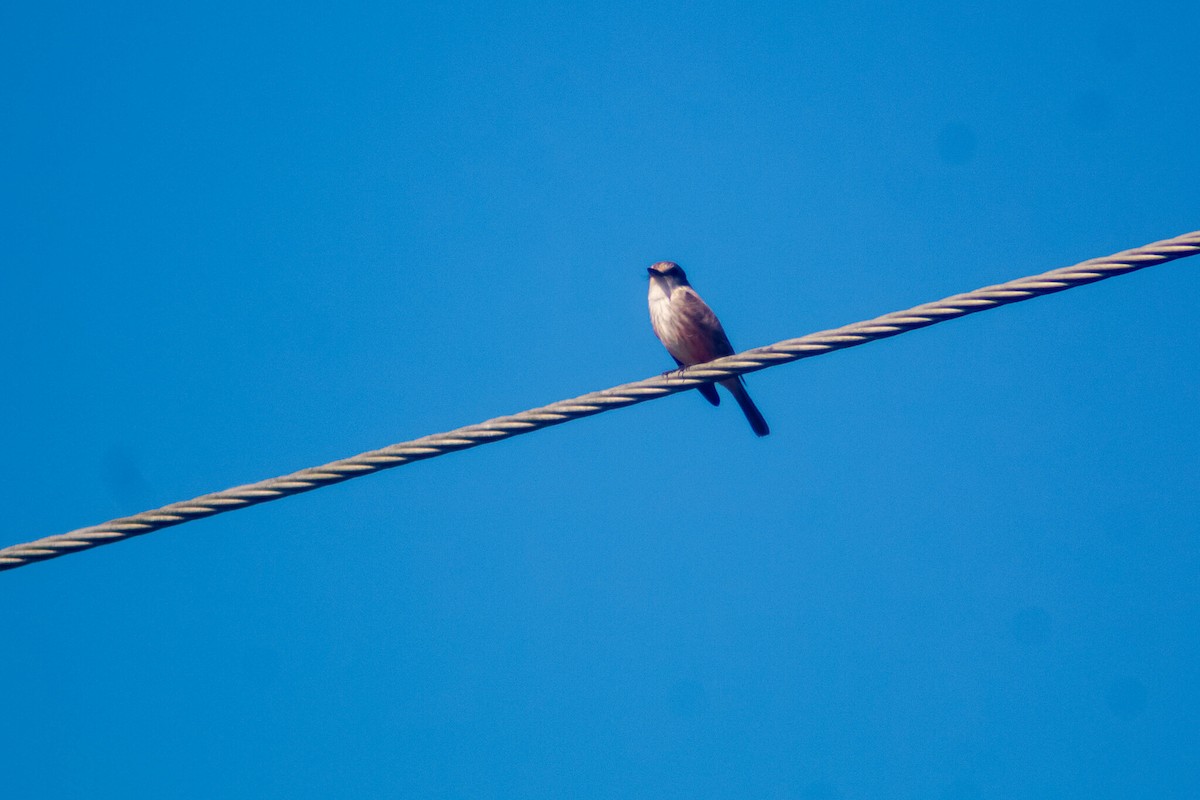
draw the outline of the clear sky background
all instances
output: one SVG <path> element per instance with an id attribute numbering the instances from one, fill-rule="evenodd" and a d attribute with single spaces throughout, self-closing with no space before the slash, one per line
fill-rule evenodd
<path id="1" fill-rule="evenodd" d="M 0 751 L 6 798 L 1104 798 L 1200 796 L 1200 356 L 1200 257 L 750 377 L 749 388 L 774 430 L 759 441 L 729 399 L 717 410 L 689 393 L 0 575 L 4 622 Z M 1195 3 L 491 4 L 59 4 L 7 3 L 0 12 L 0 341 L 4 342 L 3 545 L 24 541 L 651 375 L 673 366 L 647 322 L 645 266 L 679 260 L 741 348 L 754 347 L 1200 228 L 1200 10 Z"/>

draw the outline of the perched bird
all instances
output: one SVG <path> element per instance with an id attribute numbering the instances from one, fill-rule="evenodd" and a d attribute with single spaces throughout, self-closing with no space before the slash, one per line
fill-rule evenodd
<path id="1" fill-rule="evenodd" d="M 648 301 L 651 320 L 654 332 L 680 367 L 698 364 L 735 353 L 716 315 L 691 286 L 682 268 L 674 262 L 660 262 L 648 267 L 650 278 Z M 742 410 L 755 434 L 761 437 L 769 434 L 769 426 L 749 396 L 741 376 L 719 381 L 733 396 Z M 696 388 L 714 406 L 719 405 L 720 399 L 714 384 L 706 384 Z"/>

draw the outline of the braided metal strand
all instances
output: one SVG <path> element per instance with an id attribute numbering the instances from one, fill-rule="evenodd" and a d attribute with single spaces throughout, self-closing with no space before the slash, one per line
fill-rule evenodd
<path id="1" fill-rule="evenodd" d="M 1079 286 L 1196 254 L 1200 249 L 1200 231 L 1194 232 L 1101 258 L 953 296 L 868 320 L 780 342 L 692 367 L 439 434 L 430 435 L 282 476 L 217 492 L 97 525 L 0 549 L 0 571 L 118 541 L 209 516 L 309 491 L 367 474 L 526 433 L 560 423 L 665 396 L 730 377 L 879 340 L 955 318 Z"/>

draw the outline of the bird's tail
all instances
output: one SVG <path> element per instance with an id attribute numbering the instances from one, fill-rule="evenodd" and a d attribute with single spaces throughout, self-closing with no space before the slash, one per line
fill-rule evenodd
<path id="1" fill-rule="evenodd" d="M 769 427 L 765 419 L 749 396 L 740 375 L 738 378 L 721 382 L 728 389 L 745 415 L 754 433 L 760 437 L 769 435 Z"/>

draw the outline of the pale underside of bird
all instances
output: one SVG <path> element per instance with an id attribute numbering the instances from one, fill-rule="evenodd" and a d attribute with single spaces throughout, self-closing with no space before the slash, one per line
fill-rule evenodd
<path id="1" fill-rule="evenodd" d="M 673 262 L 659 262 L 649 267 L 650 283 L 648 301 L 653 330 L 679 366 L 692 366 L 735 353 L 719 320 L 711 309 L 691 286 L 682 268 Z M 768 425 L 748 394 L 741 376 L 718 382 L 732 394 L 757 436 L 766 436 L 769 432 Z M 714 383 L 696 387 L 713 406 L 719 405 L 720 399 Z"/>

